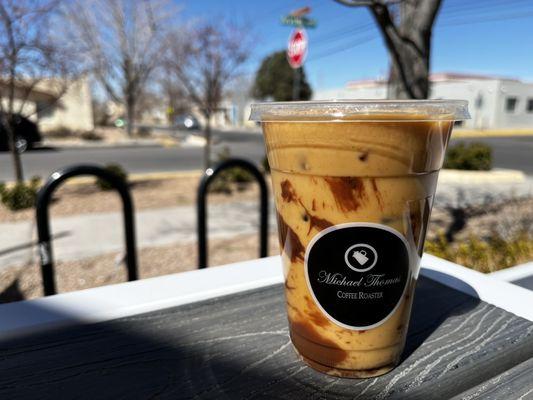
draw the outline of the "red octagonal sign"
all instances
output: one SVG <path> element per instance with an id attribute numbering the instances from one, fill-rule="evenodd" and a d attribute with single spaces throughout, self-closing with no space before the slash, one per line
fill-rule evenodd
<path id="1" fill-rule="evenodd" d="M 287 52 L 287 59 L 291 67 L 295 69 L 300 68 L 303 64 L 305 60 L 307 53 L 308 45 L 308 41 L 306 33 L 304 29 L 294 29 L 289 38 Z"/>

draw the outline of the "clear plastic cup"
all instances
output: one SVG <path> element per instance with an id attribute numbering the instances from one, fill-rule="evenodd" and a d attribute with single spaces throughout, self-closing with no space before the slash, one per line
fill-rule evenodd
<path id="1" fill-rule="evenodd" d="M 454 122 L 469 118 L 466 101 L 451 100 L 393 101 L 373 101 L 286 102 L 253 104 L 250 120 L 261 121 L 270 166 L 277 213 L 280 245 L 285 277 L 285 290 L 291 339 L 297 352 L 308 365 L 327 374 L 346 377 L 371 377 L 386 373 L 397 365 L 404 347 L 421 255 L 438 177 Z"/>

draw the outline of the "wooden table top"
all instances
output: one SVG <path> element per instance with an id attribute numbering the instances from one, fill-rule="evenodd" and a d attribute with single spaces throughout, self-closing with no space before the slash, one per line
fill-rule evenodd
<path id="1" fill-rule="evenodd" d="M 256 398 L 275 399 L 426 399 L 513 399 L 533 397 L 533 323 L 462 292 L 422 276 L 417 287 L 406 349 L 401 363 L 395 370 L 381 377 L 361 380 L 334 378 L 316 372 L 298 360 L 289 340 L 282 285 L 278 284 L 185 305 L 93 324 L 65 327 L 16 339 L 0 340 L 0 399 L 63 399 L 76 398 L 99 399 L 116 398 L 155 399 L 251 399 Z"/>

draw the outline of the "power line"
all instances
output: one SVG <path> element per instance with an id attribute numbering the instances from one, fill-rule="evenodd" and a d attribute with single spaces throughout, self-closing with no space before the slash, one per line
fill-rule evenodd
<path id="1" fill-rule="evenodd" d="M 469 19 L 476 20 L 480 17 L 487 17 L 500 16 L 502 12 L 509 11 L 513 11 L 523 13 L 527 13 L 533 11 L 533 8 L 528 6 L 527 8 L 519 9 L 521 8 L 510 9 L 506 7 L 499 10 L 495 9 L 479 10 L 478 12 L 466 13 L 459 14 L 453 15 L 443 15 L 445 16 L 437 21 L 439 22 L 443 22 L 447 23 L 451 21 L 461 20 L 465 20 Z"/>
<path id="2" fill-rule="evenodd" d="M 348 50 L 367 43 L 377 38 L 375 35 L 370 35 L 365 37 L 364 37 L 357 41 L 352 43 L 351 45 L 346 45 L 338 46 L 325 52 L 321 53 L 310 58 L 308 62 L 314 61 L 322 58 Z"/>
<path id="3" fill-rule="evenodd" d="M 453 17 L 460 14 L 462 16 L 475 15 L 479 15 L 479 9 L 481 8 L 483 12 L 495 11 L 503 6 L 509 8 L 509 4 L 518 5 L 525 2 L 526 6 L 531 0 L 507 0 L 503 3 L 498 0 L 496 2 L 488 3 L 482 3 L 477 5 L 469 4 L 459 4 L 451 7 L 451 13 L 445 9 L 441 12 L 441 16 L 445 18 L 441 21 L 449 21 L 446 17 L 450 16 Z M 370 22 L 359 26 L 354 26 L 351 24 L 342 28 L 332 31 L 313 39 L 313 47 L 317 46 L 321 47 L 326 44 L 343 39 L 349 34 L 354 34 L 368 32 L 376 28 L 374 23 Z M 474 13 L 469 13 L 464 11 L 477 11 Z"/>
<path id="4" fill-rule="evenodd" d="M 442 17 L 452 17 L 451 20 L 447 18 L 443 19 L 440 27 L 456 26 L 458 25 L 499 21 L 528 18 L 533 16 L 533 11 L 525 10 L 526 12 L 498 15 L 493 15 L 483 16 L 482 18 L 454 19 L 455 15 L 460 16 L 479 15 L 479 8 L 481 7 L 483 13 L 496 11 L 504 7 L 509 10 L 509 4 L 518 5 L 524 3 L 531 4 L 530 0 L 509 0 L 503 3 L 497 2 L 480 4 L 477 8 L 472 6 L 472 4 L 460 4 L 451 9 L 452 13 L 448 12 L 441 12 Z M 313 40 L 313 45 L 329 44 L 332 42 L 347 38 L 346 34 L 361 34 L 375 29 L 375 24 L 372 22 L 357 26 L 347 26 L 327 33 Z M 356 41 L 349 44 L 343 44 L 332 48 L 311 57 L 307 62 L 310 62 L 342 52 L 359 46 L 368 43 L 377 38 L 376 34 L 372 34 L 360 38 Z"/>
<path id="5" fill-rule="evenodd" d="M 470 3 L 447 6 L 444 6 L 440 14 L 442 16 L 453 16 L 454 14 L 473 15 L 478 15 L 479 11 L 485 9 L 490 9 L 495 10 L 503 7 L 504 8 L 509 9 L 511 5 L 519 5 L 524 3 L 527 5 L 531 5 L 531 0 L 496 0 L 498 1 L 489 2 L 485 1 L 485 2 L 476 4 L 474 3 Z"/>
<path id="6" fill-rule="evenodd" d="M 442 27 L 462 25 L 467 24 L 478 23 L 499 21 L 508 20 L 528 18 L 533 16 L 533 11 L 531 12 L 525 12 L 503 15 L 491 16 L 487 18 L 475 19 L 466 19 L 447 21 L 441 25 Z"/>
<path id="7" fill-rule="evenodd" d="M 352 25 L 348 27 L 345 27 L 321 36 L 320 36 L 312 41 L 316 44 L 326 42 L 332 40 L 336 40 L 336 39 L 345 37 L 346 34 L 366 32 L 375 29 L 375 25 L 372 21 L 371 23 L 367 23 L 363 25 L 355 26 Z"/>
<path id="8" fill-rule="evenodd" d="M 484 0 L 486 1 L 473 3 L 473 2 L 447 5 L 445 2 L 439 14 L 440 18 L 447 20 L 447 17 L 466 16 L 478 16 L 481 10 L 484 13 L 501 9 L 508 9 L 512 6 L 522 6 L 533 5 L 532 0 L 492 0 Z M 270 17 L 272 17 L 276 14 L 280 14 L 291 11 L 291 8 L 297 7 L 298 0 L 294 0 L 290 3 L 276 6 L 269 11 L 257 13 L 254 17 L 259 24 L 266 23 L 271 23 Z M 320 36 L 312 42 L 319 43 L 331 39 L 335 39 L 336 35 L 341 35 L 351 33 L 357 33 L 359 28 L 351 24 L 337 30 L 325 33 L 324 37 Z M 321 2 L 316 4 L 311 3 L 314 11 L 323 7 L 328 3 Z M 326 23 L 336 19 L 336 18 L 325 19 Z M 321 26 L 325 20 L 319 20 Z M 365 5 L 359 8 L 364 9 Z M 364 25 L 374 25 L 373 23 Z M 347 15 L 345 13 L 340 16 Z"/>

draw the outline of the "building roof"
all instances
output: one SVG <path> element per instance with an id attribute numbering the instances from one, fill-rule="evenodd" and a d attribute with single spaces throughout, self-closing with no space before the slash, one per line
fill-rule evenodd
<path id="1" fill-rule="evenodd" d="M 439 81 L 460 80 L 499 80 L 512 81 L 519 82 L 519 80 L 514 78 L 498 76 L 497 75 L 475 74 L 462 73 L 452 72 L 442 72 L 440 73 L 430 74 L 430 80 L 435 82 Z"/>
<path id="2" fill-rule="evenodd" d="M 363 79 L 361 80 L 349 81 L 346 85 L 347 88 L 353 88 L 370 87 L 374 87 L 387 84 L 387 80 L 381 79 Z"/>
<path id="3" fill-rule="evenodd" d="M 521 82 L 518 79 L 493 75 L 477 74 L 473 74 L 453 72 L 442 72 L 438 73 L 430 74 L 429 80 L 432 82 L 457 81 L 466 80 L 502 80 L 506 81 Z M 365 79 L 350 81 L 346 84 L 346 88 L 353 88 L 374 87 L 388 84 L 387 80 L 382 78 L 376 79 Z"/>
<path id="4" fill-rule="evenodd" d="M 15 83 L 15 98 L 20 99 L 26 99 L 34 101 L 38 101 L 43 100 L 43 101 L 52 100 L 56 98 L 56 96 L 48 90 L 43 90 L 38 84 L 34 86 L 28 83 L 17 81 Z M 7 91 L 9 87 L 7 80 L 0 79 L 0 97 L 7 96 Z"/>
<path id="5" fill-rule="evenodd" d="M 27 97 L 27 91 L 31 93 L 30 97 L 35 100 L 54 100 L 62 96 L 66 88 L 78 82 L 84 81 L 85 77 L 81 77 L 73 80 L 67 80 L 60 78 L 51 78 L 47 77 L 45 78 L 38 78 L 34 80 L 28 79 L 17 79 L 15 82 L 16 97 L 21 97 L 19 96 Z M 0 89 L 6 89 L 8 86 L 8 80 L 0 78 Z M 1 96 L 6 94 L 0 93 Z"/>

